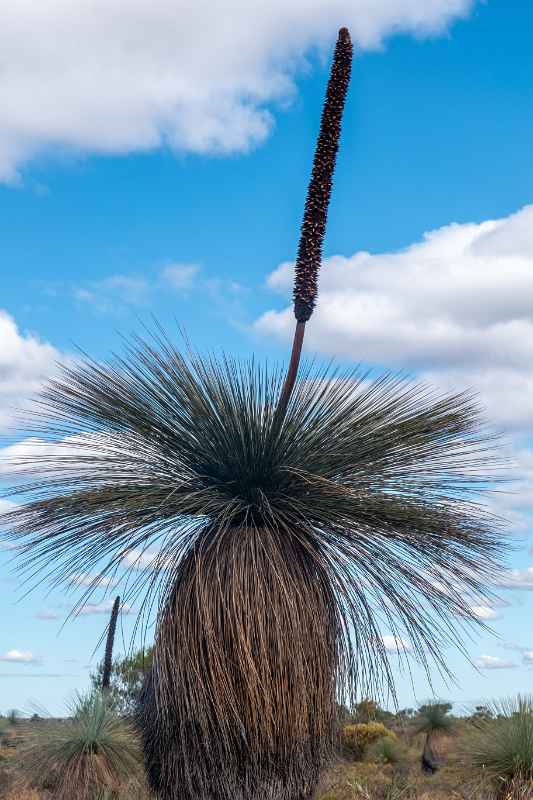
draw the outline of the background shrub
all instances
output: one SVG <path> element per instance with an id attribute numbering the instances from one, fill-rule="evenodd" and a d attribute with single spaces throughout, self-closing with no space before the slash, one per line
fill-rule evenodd
<path id="1" fill-rule="evenodd" d="M 383 764 L 389 764 L 396 765 L 403 759 L 404 755 L 403 749 L 397 740 L 394 734 L 390 735 L 392 732 L 388 731 L 388 735 L 384 735 L 373 744 L 369 746 L 367 754 L 368 758 L 376 762 Z"/>
<path id="2" fill-rule="evenodd" d="M 367 748 L 375 743 L 380 739 L 384 737 L 395 740 L 396 736 L 393 732 L 386 728 L 384 724 L 379 722 L 370 722 L 368 723 L 359 723 L 344 726 L 342 733 L 342 741 L 343 749 L 346 753 L 354 758 L 362 758 Z"/>

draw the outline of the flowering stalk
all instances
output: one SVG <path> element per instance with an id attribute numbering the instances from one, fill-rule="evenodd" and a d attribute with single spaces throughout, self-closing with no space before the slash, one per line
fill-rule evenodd
<path id="1" fill-rule="evenodd" d="M 102 684 L 102 688 L 104 691 L 109 689 L 112 667 L 112 657 L 115 633 L 119 610 L 120 608 L 120 598 L 118 595 L 115 599 L 112 610 L 109 624 L 105 651 Z"/>
<path id="2" fill-rule="evenodd" d="M 340 136 L 342 118 L 351 72 L 353 48 L 348 28 L 340 28 L 322 114 L 320 128 L 307 195 L 295 269 L 294 297 L 294 313 L 297 320 L 289 368 L 278 405 L 278 412 L 284 416 L 296 379 L 305 330 L 305 325 L 311 316 L 316 302 L 319 269 L 321 263 L 323 242 L 326 229 L 327 215 Z"/>

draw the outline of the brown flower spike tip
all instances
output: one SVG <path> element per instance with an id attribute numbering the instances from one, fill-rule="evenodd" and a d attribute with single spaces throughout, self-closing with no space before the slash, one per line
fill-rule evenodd
<path id="1" fill-rule="evenodd" d="M 348 29 L 343 27 L 339 32 L 329 81 L 321 119 L 321 123 L 307 196 L 296 264 L 294 292 L 294 313 L 298 322 L 306 322 L 311 316 L 316 302 L 318 273 L 321 262 L 323 241 L 326 229 L 327 215 L 332 186 L 332 182 L 339 142 L 342 118 L 351 71 L 353 49 Z"/>

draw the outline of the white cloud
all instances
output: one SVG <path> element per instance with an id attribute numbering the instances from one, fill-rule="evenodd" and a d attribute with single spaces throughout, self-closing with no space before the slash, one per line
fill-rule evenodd
<path id="1" fill-rule="evenodd" d="M 9 678 L 22 678 L 45 679 L 54 678 L 52 679 L 61 678 L 75 678 L 80 677 L 76 674 L 60 673 L 27 672 L 25 673 L 10 673 L 2 672 L 1 675 L 2 679 Z"/>
<path id="2" fill-rule="evenodd" d="M 14 510 L 17 506 L 17 504 L 11 501 L 3 499 L 0 499 L 0 524 L 1 526 L 1 515 L 10 511 Z M 2 530 L 0 526 L 0 551 L 1 550 L 12 550 L 17 549 L 17 545 L 12 542 L 4 541 L 2 539 Z M 0 458 L 1 456 L 1 449 L 0 451 Z M 0 468 L 0 475 L 1 473 L 1 466 Z"/>
<path id="3" fill-rule="evenodd" d="M 422 240 L 398 252 L 378 254 L 359 252 L 351 257 L 335 256 L 325 260 L 321 271 L 319 302 L 306 336 L 311 347 L 326 353 L 403 367 L 436 369 L 464 367 L 484 374 L 487 367 L 505 370 L 529 365 L 533 333 L 533 314 L 529 300 L 533 291 L 533 234 L 526 236 L 526 231 L 533 228 L 533 205 L 509 217 L 477 224 L 452 224 L 426 234 Z M 280 312 L 268 311 L 256 324 L 258 329 L 288 338 L 293 327 L 292 308 Z M 268 277 L 269 286 L 288 295 L 292 285 L 293 263 L 283 263 Z"/>
<path id="4" fill-rule="evenodd" d="M 486 655 L 482 655 L 476 659 L 474 663 L 478 668 L 488 670 L 507 669 L 511 669 L 517 666 L 514 662 L 494 656 Z"/>
<path id="5" fill-rule="evenodd" d="M 170 563 L 170 559 L 162 558 L 157 550 L 143 550 L 133 548 L 125 552 L 121 562 L 124 567 L 131 569 L 136 569 L 140 570 L 148 568 L 161 568 Z"/>
<path id="6" fill-rule="evenodd" d="M 42 621 L 52 621 L 60 619 L 60 615 L 55 612 L 50 610 L 44 609 L 45 610 L 38 611 L 35 615 L 36 618 Z"/>
<path id="7" fill-rule="evenodd" d="M 533 665 L 533 650 L 528 650 L 523 653 L 523 660 L 524 664 L 531 665 Z"/>
<path id="8" fill-rule="evenodd" d="M 56 362 L 60 357 L 59 352 L 51 345 L 40 340 L 35 334 L 28 332 L 24 333 L 19 330 L 13 318 L 4 311 L 0 310 L 0 430 L 6 430 L 13 422 L 16 412 L 27 408 L 28 399 L 40 389 L 44 381 L 53 374 Z"/>
<path id="9" fill-rule="evenodd" d="M 405 640 L 400 637 L 392 635 L 383 635 L 382 638 L 385 649 L 389 652 L 401 653 L 410 651 L 411 649 L 409 642 Z"/>
<path id="10" fill-rule="evenodd" d="M 23 651 L 16 649 L 12 649 L 0 656 L 0 661 L 33 664 L 40 663 L 40 659 L 34 656 L 31 651 Z"/>
<path id="11" fill-rule="evenodd" d="M 529 401 L 533 388 L 533 372 L 530 355 L 533 347 L 533 310 L 529 301 L 533 291 L 533 206 L 527 206 L 511 216 L 479 223 L 451 224 L 425 234 L 422 240 L 398 252 L 375 254 L 359 252 L 350 257 L 336 256 L 326 259 L 321 270 L 318 306 L 305 336 L 310 349 L 331 355 L 420 371 L 433 383 L 455 388 L 468 386 L 479 390 L 492 420 L 514 429 L 533 428 L 533 406 Z M 280 311 L 268 311 L 254 323 L 257 331 L 289 341 L 293 327 L 292 307 Z M 288 298 L 292 287 L 293 264 L 286 261 L 268 277 L 268 285 Z"/>
<path id="12" fill-rule="evenodd" d="M 523 653 L 531 649 L 529 646 L 523 646 L 518 643 L 514 642 L 505 642 L 500 646 L 506 650 L 517 651 Z"/>
<path id="13" fill-rule="evenodd" d="M 182 290 L 190 288 L 193 284 L 195 278 L 199 270 L 199 266 L 194 264 L 171 264 L 164 268 L 162 272 L 162 276 L 163 280 L 176 290 Z"/>
<path id="14" fill-rule="evenodd" d="M 39 462 L 44 465 L 48 457 L 57 454 L 57 446 L 36 437 L 30 437 L 0 449 L 0 476 L 12 479 L 24 472 L 35 472 L 35 464 Z"/>
<path id="15" fill-rule="evenodd" d="M 149 281 L 145 276 L 131 275 L 113 275 L 100 281 L 92 282 L 84 286 L 75 287 L 73 291 L 74 298 L 78 301 L 92 305 L 99 311 L 105 313 L 117 310 L 117 304 L 134 305 L 145 305 L 148 301 L 151 286 Z"/>
<path id="16" fill-rule="evenodd" d="M 49 477 L 56 475 L 64 475 L 73 469 L 80 470 L 83 465 L 83 457 L 87 455 L 87 450 L 97 439 L 97 434 L 76 434 L 57 441 L 50 442 L 37 437 L 29 437 L 18 442 L 0 449 L 0 479 L 15 482 L 19 479 L 45 474 Z M 72 462 L 73 455 L 79 457 L 79 462 Z M 68 463 L 64 463 L 63 459 L 68 459 Z"/>
<path id="17" fill-rule="evenodd" d="M 272 126 L 271 105 L 292 97 L 294 75 L 303 68 L 303 57 L 313 46 L 330 45 L 339 25 L 349 25 L 360 48 L 376 48 L 387 35 L 405 31 L 419 36 L 442 31 L 451 21 L 470 12 L 475 0 L 271 0 L 270 4 L 231 0 L 219 4 L 206 0 L 153 0 L 148 4 L 139 0 L 104 0 L 61 2 L 57 0 L 20 0 L 3 5 L 0 44 L 4 65 L 0 90 L 2 121 L 0 128 L 0 179 L 16 181 L 18 168 L 34 155 L 60 149 L 76 153 L 126 153 L 163 147 L 200 153 L 243 151 L 264 140 Z"/>
<path id="18" fill-rule="evenodd" d="M 113 607 L 113 601 L 106 601 L 99 603 L 87 603 L 81 606 L 76 612 L 78 615 L 85 616 L 103 614 L 110 614 Z M 126 615 L 132 614 L 133 612 L 132 608 L 127 604 L 121 604 L 120 609 L 121 614 Z"/>
<path id="19" fill-rule="evenodd" d="M 525 357 L 521 364 L 509 362 L 508 366 L 494 366 L 487 364 L 481 367 L 470 365 L 462 370 L 459 365 L 440 370 L 430 369 L 424 372 L 424 378 L 430 383 L 447 391 L 465 387 L 474 389 L 482 400 L 489 419 L 494 421 L 506 431 L 520 435 L 525 431 L 533 431 L 533 405 L 526 399 L 533 395 L 533 370 Z M 528 327 L 526 335 L 531 335 Z M 501 347 L 495 343 L 495 347 Z"/>
<path id="20" fill-rule="evenodd" d="M 99 281 L 88 282 L 84 285 L 69 287 L 68 291 L 78 302 L 89 305 L 101 313 L 118 313 L 126 306 L 144 306 L 150 303 L 155 292 L 160 291 L 168 292 L 169 287 L 178 291 L 189 289 L 194 286 L 196 276 L 200 269 L 199 265 L 191 264 L 171 263 L 159 270 L 157 276 L 149 275 L 114 275 Z"/>
<path id="21" fill-rule="evenodd" d="M 99 575 L 93 575 L 85 573 L 81 574 L 73 574 L 70 578 L 70 584 L 83 587 L 112 589 L 118 585 L 119 579 L 117 578 Z"/>
<path id="22" fill-rule="evenodd" d="M 87 455 L 91 448 L 99 448 L 101 441 L 100 434 L 93 432 L 74 434 L 63 439 L 50 441 L 37 437 L 29 437 L 0 449 L 0 479 L 15 482 L 19 479 L 45 475 L 49 477 L 62 477 L 75 473 L 77 477 L 85 468 L 90 471 L 91 466 L 87 461 Z M 123 445 L 124 436 L 113 439 L 118 452 Z M 106 436 L 106 445 L 109 446 L 109 438 Z"/>
<path id="23" fill-rule="evenodd" d="M 496 582 L 497 586 L 508 589 L 520 589 L 533 590 L 533 567 L 529 567 L 524 569 L 514 569 L 506 570 Z"/>
<path id="24" fill-rule="evenodd" d="M 157 553 L 150 551 L 144 551 L 137 549 L 131 549 L 125 553 L 122 559 L 122 563 L 125 567 L 130 568 L 139 569 L 139 570 L 152 567 L 157 557 Z"/>
<path id="25" fill-rule="evenodd" d="M 495 620 L 500 618 L 500 614 L 494 609 L 487 605 L 477 605 L 471 607 L 471 611 L 474 616 L 478 619 L 484 621 L 490 621 Z"/>
<path id="26" fill-rule="evenodd" d="M 416 372 L 430 384 L 448 392 L 472 388 L 478 392 L 489 419 L 516 441 L 511 455 L 515 465 L 508 477 L 517 480 L 491 498 L 491 508 L 509 520 L 515 532 L 528 529 L 527 513 L 533 511 L 533 452 L 519 443 L 533 434 L 533 360 L 533 308 L 529 300 L 533 295 L 533 204 L 507 217 L 478 223 L 450 224 L 426 234 L 421 240 L 398 252 L 372 254 L 360 251 L 350 257 L 334 256 L 324 261 L 320 275 L 320 289 L 316 311 L 306 332 L 306 343 L 311 351 Z M 289 343 L 295 325 L 291 306 L 279 311 L 269 310 L 255 322 L 255 330 L 263 336 L 275 336 Z M 294 263 L 284 262 L 268 278 L 268 287 L 290 298 Z"/>

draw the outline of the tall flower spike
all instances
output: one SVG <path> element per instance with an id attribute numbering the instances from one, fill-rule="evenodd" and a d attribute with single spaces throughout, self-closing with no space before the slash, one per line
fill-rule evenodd
<path id="1" fill-rule="evenodd" d="M 294 299 L 294 313 L 298 322 L 307 322 L 311 316 L 316 302 L 318 273 L 320 266 L 333 178 L 341 130 L 341 124 L 351 72 L 352 56 L 352 45 L 348 28 L 340 28 L 321 119 L 321 123 L 306 201 L 295 270 Z"/>
<path id="2" fill-rule="evenodd" d="M 112 667 L 112 657 L 116 627 L 120 605 L 120 598 L 118 595 L 115 599 L 112 609 L 108 630 L 104 660 L 103 676 L 102 681 L 102 689 L 105 690 L 109 689 Z"/>
<path id="3" fill-rule="evenodd" d="M 341 130 L 341 124 L 351 71 L 353 48 L 348 28 L 342 27 L 339 32 L 323 109 L 320 128 L 307 195 L 295 269 L 294 298 L 294 312 L 297 322 L 287 376 L 279 399 L 278 410 L 281 419 L 285 414 L 298 371 L 306 323 L 312 315 L 316 301 L 319 271 L 322 255 L 322 247 L 326 229 L 327 215 Z"/>

